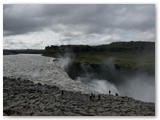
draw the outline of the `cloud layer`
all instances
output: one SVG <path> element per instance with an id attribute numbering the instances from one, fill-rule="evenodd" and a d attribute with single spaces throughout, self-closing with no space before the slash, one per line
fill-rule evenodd
<path id="1" fill-rule="evenodd" d="M 29 48 L 43 48 L 48 45 L 81 44 L 97 45 L 102 44 L 106 44 L 117 41 L 155 41 L 155 9 L 155 5 L 140 5 L 134 4 L 126 5 L 98 4 L 91 5 L 77 4 L 76 5 L 72 4 L 61 5 L 55 4 L 40 4 L 36 5 L 28 4 L 27 5 L 23 4 L 8 4 L 3 7 L 4 12 L 3 16 L 4 24 L 3 22 L 4 28 L 3 27 L 4 34 L 4 48 L 8 49 Z"/>

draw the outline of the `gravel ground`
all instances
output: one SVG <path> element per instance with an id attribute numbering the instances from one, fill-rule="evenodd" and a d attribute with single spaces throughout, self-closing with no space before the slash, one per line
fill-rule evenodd
<path id="1" fill-rule="evenodd" d="M 95 95 L 95 97 L 91 99 L 91 94 L 85 94 L 81 92 L 69 91 L 63 90 L 60 88 L 52 85 L 43 85 L 39 83 L 35 84 L 34 82 L 27 80 L 21 80 L 20 78 L 16 79 L 11 78 L 3 77 L 3 83 L 4 81 L 3 90 L 3 112 L 4 116 L 59 116 L 96 116 L 150 116 L 154 116 L 155 114 L 155 104 L 153 103 L 147 103 L 132 99 L 133 98 L 116 96 L 104 94 Z"/>

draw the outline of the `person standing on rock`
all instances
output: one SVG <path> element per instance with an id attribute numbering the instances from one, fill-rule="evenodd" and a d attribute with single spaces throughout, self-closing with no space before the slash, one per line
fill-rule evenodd
<path id="1" fill-rule="evenodd" d="M 61 96 L 63 97 L 64 93 L 63 89 L 61 92 Z"/>
<path id="2" fill-rule="evenodd" d="M 119 96 L 117 92 L 115 95 L 115 96 Z"/>
<path id="3" fill-rule="evenodd" d="M 96 96 L 92 93 L 91 92 L 90 99 L 91 100 L 93 101 L 95 97 Z"/>
<path id="4" fill-rule="evenodd" d="M 111 92 L 109 89 L 109 94 L 110 96 Z"/>
<path id="5" fill-rule="evenodd" d="M 98 96 L 98 100 L 100 100 L 100 93 Z"/>

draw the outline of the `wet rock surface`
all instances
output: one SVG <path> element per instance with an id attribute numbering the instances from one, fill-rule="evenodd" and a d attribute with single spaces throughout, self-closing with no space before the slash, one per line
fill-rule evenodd
<path id="1" fill-rule="evenodd" d="M 45 85 L 47 84 L 42 85 L 41 83 L 35 83 L 31 81 L 22 79 L 21 78 L 17 79 L 5 77 L 3 77 L 3 115 L 6 116 L 51 116 L 49 115 L 58 116 L 84 116 L 84 115 L 88 116 L 92 115 L 103 116 L 154 116 L 155 114 L 155 104 L 153 103 L 149 103 L 143 102 L 127 97 L 115 96 L 111 95 L 101 94 L 97 95 L 97 93 L 94 98 L 91 99 L 90 94 L 86 94 L 82 92 L 74 91 L 63 90 L 59 87 L 52 85 Z M 99 95 L 100 95 L 100 99 L 99 100 Z"/>

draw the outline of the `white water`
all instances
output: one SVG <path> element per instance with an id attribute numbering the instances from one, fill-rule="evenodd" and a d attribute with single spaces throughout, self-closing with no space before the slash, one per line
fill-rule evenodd
<path id="1" fill-rule="evenodd" d="M 53 58 L 41 56 L 42 55 L 20 54 L 18 55 L 4 55 L 3 58 L 3 76 L 13 77 L 16 78 L 21 77 L 19 78 L 30 80 L 34 82 L 39 82 L 43 84 L 55 85 L 61 87 L 61 89 L 64 89 L 72 91 L 80 91 L 84 93 L 88 93 L 95 92 L 92 88 L 84 84 L 79 81 L 74 81 L 69 78 L 67 74 L 60 66 L 56 61 L 53 61 Z"/>

